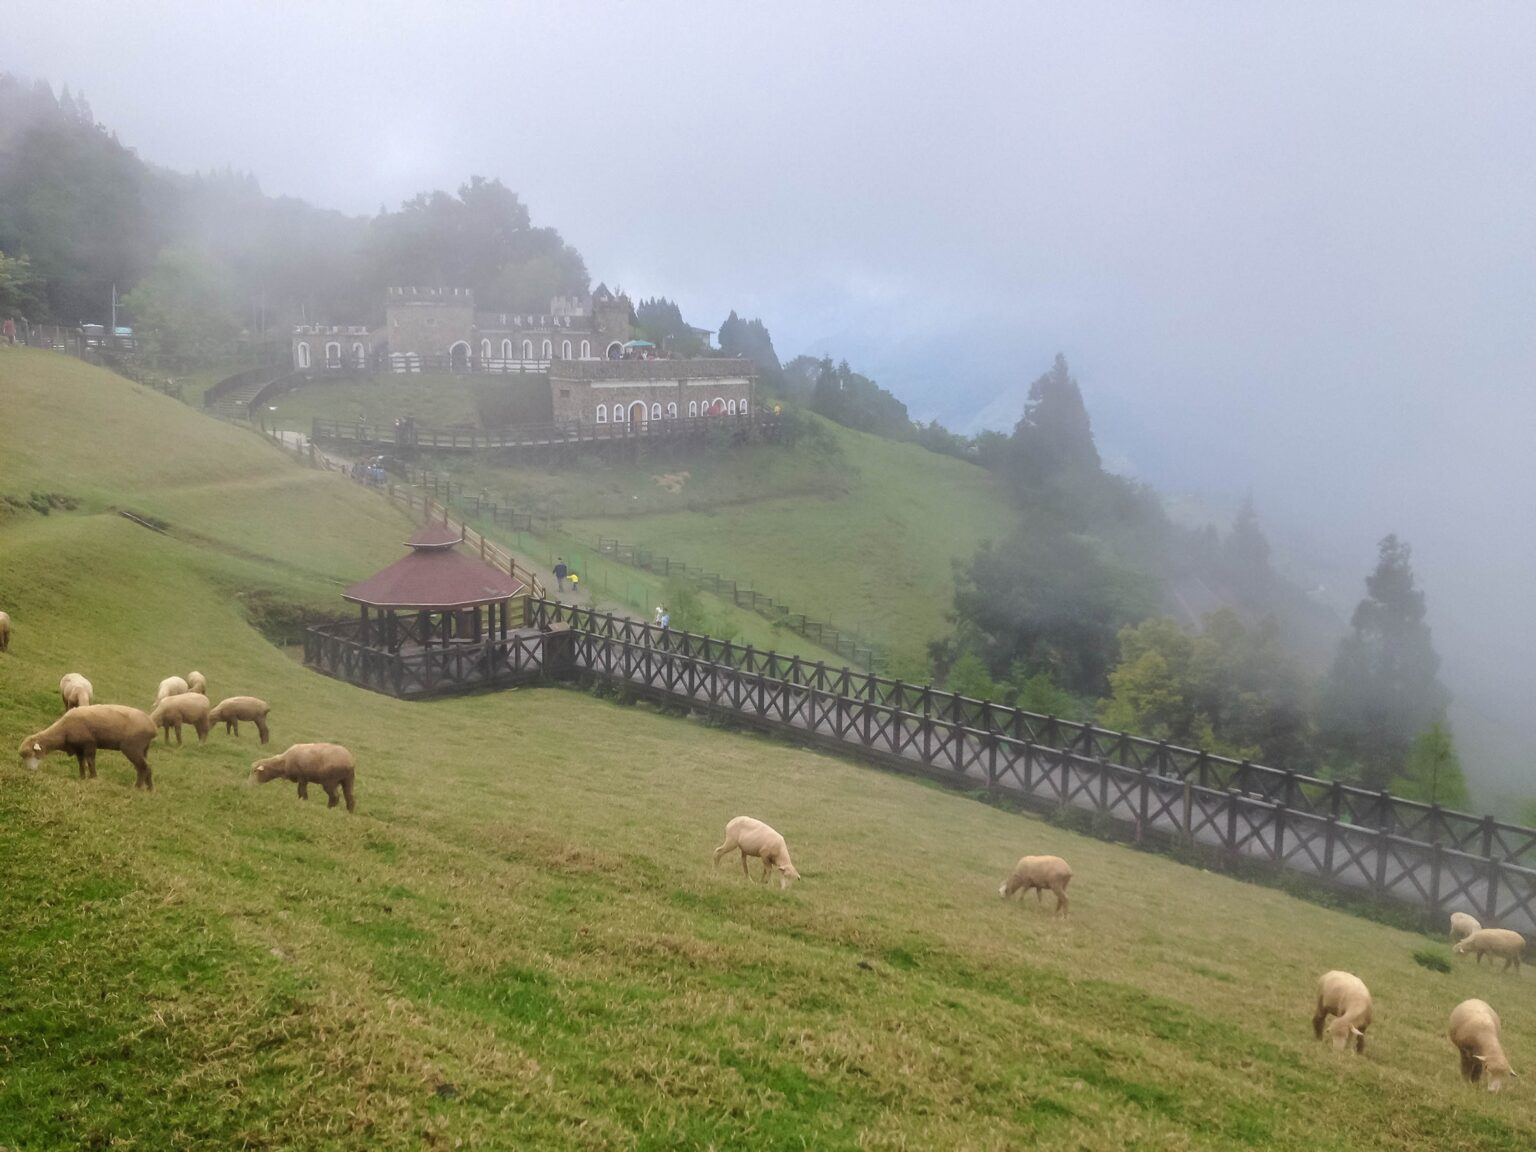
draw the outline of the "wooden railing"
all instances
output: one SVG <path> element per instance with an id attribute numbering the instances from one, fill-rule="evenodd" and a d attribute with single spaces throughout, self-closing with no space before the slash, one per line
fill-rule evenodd
<path id="1" fill-rule="evenodd" d="M 1237 857 L 1257 858 L 1328 881 L 1440 910 L 1465 907 L 1489 922 L 1536 930 L 1536 830 L 1358 788 L 1160 743 L 815 663 L 564 604 L 539 599 L 528 603 L 531 625 L 567 624 L 576 635 L 574 668 L 630 684 L 642 691 L 727 713 L 741 720 L 958 784 L 1014 792 L 1029 803 L 1088 808 L 1126 825 L 1135 836 L 1170 832 Z"/>
<path id="2" fill-rule="evenodd" d="M 753 431 L 771 437 L 780 427 L 783 418 L 767 411 L 745 415 L 665 418 L 640 424 L 620 423 L 595 424 L 578 421 L 516 427 L 488 432 L 473 428 L 439 428 L 405 425 L 380 425 L 314 418 L 310 432 L 314 441 L 430 451 L 471 451 L 532 448 L 600 442 L 630 442 L 641 439 L 686 439 L 720 431 Z"/>
<path id="3" fill-rule="evenodd" d="M 543 677 L 545 655 L 544 636 L 525 633 L 473 642 L 391 651 L 359 642 L 360 623 L 345 622 L 306 628 L 304 663 L 335 678 L 392 696 L 409 699 L 525 683 Z"/>

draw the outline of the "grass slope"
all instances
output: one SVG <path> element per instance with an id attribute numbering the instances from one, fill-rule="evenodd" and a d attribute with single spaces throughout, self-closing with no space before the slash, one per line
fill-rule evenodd
<path id="1" fill-rule="evenodd" d="M 215 695 L 252 690 L 274 702 L 274 743 L 331 738 L 350 744 L 360 761 L 357 814 L 297 802 L 290 787 L 246 784 L 253 735 L 154 751 L 157 791 L 136 795 L 122 757 L 103 752 L 98 781 L 81 783 L 58 756 L 32 775 L 0 762 L 0 1145 L 30 1149 L 135 1145 L 148 1148 L 860 1148 L 1525 1149 L 1536 1139 L 1529 1088 L 1494 1097 L 1463 1089 L 1442 1027 L 1451 1005 L 1478 994 L 1499 1008 L 1517 1069 L 1536 1052 L 1536 984 L 1462 963 L 1443 976 L 1411 962 L 1423 939 L 1107 844 L 834 758 L 560 690 L 527 690 L 408 706 L 309 674 L 254 633 L 229 585 L 260 575 L 303 597 L 344 551 L 395 553 L 399 526 L 339 479 L 305 472 L 210 422 L 140 403 L 132 386 L 43 354 L 0 355 L 0 478 L 10 491 L 16 458 L 73 469 L 67 482 L 28 471 L 47 487 L 150 508 L 201 498 L 224 513 L 213 543 L 156 534 L 94 509 L 0 522 L 0 602 L 18 621 L 12 651 L 0 659 L 0 730 L 12 742 L 54 717 L 58 675 L 73 667 L 93 678 L 100 699 L 146 703 L 161 675 L 201 667 Z M 1334 965 L 1358 971 L 1376 992 L 1378 1015 L 1364 1059 L 1339 1057 L 1312 1041 L 1308 1021 L 1314 976 Z M 804 883 L 780 895 L 707 862 L 727 817 L 746 811 L 768 818 L 789 836 Z M 1077 869 L 1070 922 L 997 900 L 996 884 L 1024 850 L 1065 854 Z M 288 534 L 268 559 L 261 505 L 222 498 L 249 451 L 271 469 L 257 491 L 281 494 Z M 65 385 L 83 400 L 123 405 L 114 424 L 61 425 L 48 397 Z M 176 492 L 110 442 L 153 439 Z"/>

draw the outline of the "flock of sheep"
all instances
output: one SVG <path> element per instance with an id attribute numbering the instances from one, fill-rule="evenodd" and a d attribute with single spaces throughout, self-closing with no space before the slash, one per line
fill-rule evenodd
<path id="1" fill-rule="evenodd" d="M 131 706 L 93 703 L 93 685 L 82 675 L 72 671 L 61 678 L 59 690 L 65 713 L 50 726 L 23 739 L 18 750 L 24 768 L 36 770 L 45 755 L 58 751 L 76 757 L 80 778 L 96 778 L 95 759 L 98 750 L 119 750 L 136 770 L 135 788 L 153 790 L 153 778 L 147 755 L 158 731 L 168 745 L 174 730 L 177 746 L 182 744 L 183 726 L 191 726 L 203 744 L 213 726 L 223 723 L 227 734 L 238 736 L 241 720 L 255 725 L 261 746 L 269 743 L 268 704 L 255 696 L 233 696 L 210 706 L 204 674 L 193 670 L 187 677 L 173 676 L 161 681 L 149 713 Z M 355 763 L 349 750 L 334 743 L 293 744 L 281 754 L 253 761 L 251 778 L 256 784 L 285 779 L 295 782 L 300 799 L 307 799 L 310 783 L 324 789 L 331 808 L 344 801 L 349 812 L 354 810 Z M 11 627 L 9 615 L 0 611 L 0 652 L 8 651 Z"/>
<path id="2" fill-rule="evenodd" d="M 1486 1077 L 1487 1090 L 1500 1092 L 1507 1077 L 1517 1077 L 1502 1047 L 1500 1017 L 1483 999 L 1468 999 L 1456 1006 L 1449 1015 L 1448 1036 L 1459 1053 L 1462 1078 L 1474 1084 Z M 1319 979 L 1313 1029 L 1318 1040 L 1327 1035 L 1336 1050 L 1343 1051 L 1351 1047 L 1358 1053 L 1364 1053 L 1365 1031 L 1371 1023 L 1373 1006 L 1371 994 L 1363 981 L 1350 972 L 1329 971 Z M 1458 955 L 1475 954 L 1480 965 L 1485 954 L 1505 959 L 1504 972 L 1513 965 L 1517 974 L 1526 942 L 1519 933 L 1505 929 L 1484 929 L 1474 917 L 1460 912 L 1451 914 L 1450 938 Z"/>
<path id="3" fill-rule="evenodd" d="M 137 771 L 136 787 L 153 789 L 147 752 L 159 730 L 168 745 L 173 729 L 180 746 L 183 724 L 193 727 L 201 744 L 215 724 L 224 723 L 228 734 L 237 735 L 240 720 L 255 724 L 262 745 L 269 743 L 268 704 L 254 696 L 231 696 L 210 707 L 205 677 L 197 671 L 161 681 L 150 713 L 124 705 L 93 704 L 91 683 L 73 671 L 62 678 L 59 689 L 65 712 L 57 722 L 22 741 L 19 750 L 24 767 L 36 770 L 45 754 L 60 750 L 77 758 L 81 777 L 94 777 L 97 749 L 120 750 Z M 260 784 L 279 779 L 295 781 L 300 799 L 307 799 L 309 783 L 323 788 L 333 808 L 343 796 L 348 811 L 354 811 L 355 763 L 345 746 L 327 743 L 292 744 L 283 754 L 253 761 L 252 780 Z M 1462 1078 L 1474 1084 L 1485 1078 L 1488 1092 L 1501 1091 L 1507 1077 L 1516 1076 L 1503 1049 L 1499 1015 L 1480 998 L 1461 1002 L 1450 1014 L 1448 1036 L 1459 1053 Z M 1328 1038 L 1336 1050 L 1363 1053 L 1374 1004 L 1366 984 L 1352 973 L 1334 970 L 1320 976 L 1312 1024 L 1316 1038 Z M 738 850 L 744 874 L 750 879 L 748 857 L 762 862 L 761 883 L 777 872 L 781 891 L 800 878 L 783 835 L 761 820 L 740 815 L 727 823 L 724 842 L 714 850 L 713 863 Z M 1460 911 L 1451 915 L 1450 939 L 1456 954 L 1501 958 L 1518 973 L 1526 941 L 1517 931 L 1482 927 L 1476 919 Z M 1055 916 L 1068 915 L 1067 889 L 1073 870 L 1058 856 L 1024 856 L 998 890 L 1001 897 L 1034 890 L 1039 904 L 1046 889 L 1055 895 Z M 0 611 L 0 653 L 9 648 L 11 621 Z"/>

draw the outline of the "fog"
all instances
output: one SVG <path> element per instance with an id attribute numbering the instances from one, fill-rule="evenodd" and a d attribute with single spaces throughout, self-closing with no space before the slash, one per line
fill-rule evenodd
<path id="1" fill-rule="evenodd" d="M 962 430 L 1013 423 L 1029 381 L 1064 351 L 1082 384 L 1106 459 L 1171 493 L 1192 493 L 1221 510 L 1251 489 L 1270 535 L 1347 613 L 1387 531 L 1411 540 L 1472 777 L 1532 780 L 1523 752 L 1536 738 L 1530 714 L 1536 479 L 1526 442 L 1536 424 L 1536 133 L 1536 11 L 1525 5 L 1208 5 L 828 4 L 331 4 L 313 6 L 11 2 L 0 13 L 0 68 L 84 89 L 98 117 L 150 161 L 185 171 L 230 165 L 255 172 L 266 190 L 361 214 L 477 173 L 499 176 L 585 255 L 594 280 L 677 299 L 690 322 L 716 328 L 729 309 L 764 318 L 784 358 L 806 351 L 844 357 L 928 416 Z"/>

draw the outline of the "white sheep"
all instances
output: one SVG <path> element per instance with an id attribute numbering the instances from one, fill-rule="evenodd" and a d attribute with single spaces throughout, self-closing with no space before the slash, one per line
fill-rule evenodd
<path id="1" fill-rule="evenodd" d="M 194 727 L 200 743 L 205 743 L 211 727 L 209 706 L 206 696 L 192 691 L 168 696 L 158 702 L 150 714 L 151 721 L 159 728 L 163 729 L 165 742 L 169 743 L 170 734 L 174 727 L 178 746 L 182 745 L 182 726 L 187 723 Z"/>
<path id="2" fill-rule="evenodd" d="M 1497 1013 L 1484 1001 L 1470 998 L 1458 1005 L 1449 1016 L 1448 1037 L 1460 1054 L 1461 1075 L 1467 1082 L 1476 1084 L 1486 1070 L 1488 1092 L 1501 1091 L 1506 1076 L 1517 1077 L 1501 1045 L 1501 1025 Z"/>
<path id="3" fill-rule="evenodd" d="M 77 673 L 66 673 L 61 679 L 59 689 L 65 712 L 72 709 L 91 705 L 93 698 L 93 688 L 89 680 Z"/>
<path id="4" fill-rule="evenodd" d="M 206 679 L 200 671 L 195 670 L 188 673 L 186 680 L 188 691 L 201 694 L 207 697 L 207 688 Z"/>
<path id="5" fill-rule="evenodd" d="M 1356 976 L 1344 971 L 1332 970 L 1319 977 L 1313 1025 L 1315 1037 L 1322 1039 L 1326 1030 L 1335 1051 L 1346 1051 L 1353 1043 L 1356 1053 L 1363 1053 L 1365 1045 L 1365 1029 L 1370 1026 L 1372 1015 L 1372 999 L 1366 984 Z"/>
<path id="6" fill-rule="evenodd" d="M 722 857 L 731 851 L 739 849 L 744 874 L 750 879 L 747 862 L 748 856 L 761 858 L 763 866 L 760 880 L 766 884 L 771 870 L 778 869 L 780 889 L 787 889 L 792 881 L 801 878 L 792 863 L 784 836 L 764 822 L 745 816 L 740 816 L 728 821 L 725 842 L 714 850 L 714 863 L 717 868 Z"/>
<path id="7" fill-rule="evenodd" d="M 1480 930 L 1481 926 L 1480 922 L 1471 915 L 1460 912 L 1453 912 L 1450 917 L 1449 943 L 1454 944 L 1459 940 Z"/>
<path id="8" fill-rule="evenodd" d="M 187 681 L 180 676 L 172 676 L 161 681 L 157 690 L 152 706 L 156 705 L 169 696 L 187 693 L 189 689 Z"/>
<path id="9" fill-rule="evenodd" d="M 1012 873 L 999 888 L 999 895 L 1005 899 L 1017 891 L 1034 889 L 1037 894 L 1037 904 L 1043 903 L 1043 890 L 1050 890 L 1056 895 L 1055 916 L 1068 916 L 1068 899 L 1065 891 L 1073 875 L 1070 867 L 1064 859 L 1056 856 L 1024 856 L 1019 859 Z"/>
<path id="10" fill-rule="evenodd" d="M 327 794 L 330 808 L 338 806 L 338 791 L 344 798 L 348 813 L 354 810 L 355 764 L 352 754 L 345 746 L 329 743 L 305 743 L 292 745 L 279 755 L 252 762 L 252 780 L 259 784 L 282 779 L 296 781 L 299 799 L 308 799 L 308 783 L 318 784 Z"/>
<path id="11" fill-rule="evenodd" d="M 242 720 L 254 723 L 257 728 L 260 744 L 268 744 L 269 732 L 267 722 L 270 706 L 263 700 L 249 696 L 238 696 L 224 699 L 210 710 L 209 718 L 211 724 L 225 723 L 226 734 L 238 735 L 238 724 Z"/>
<path id="12" fill-rule="evenodd" d="M 1454 946 L 1453 952 L 1457 954 L 1476 954 L 1479 966 L 1485 953 L 1505 960 L 1503 971 L 1508 971 L 1512 963 L 1518 975 L 1521 962 L 1521 957 L 1526 945 L 1524 937 L 1517 932 L 1506 929 L 1481 928 L 1475 931 Z"/>
<path id="13" fill-rule="evenodd" d="M 0 653 L 7 651 L 9 646 L 11 629 L 11 619 L 6 612 L 0 610 Z"/>

